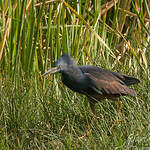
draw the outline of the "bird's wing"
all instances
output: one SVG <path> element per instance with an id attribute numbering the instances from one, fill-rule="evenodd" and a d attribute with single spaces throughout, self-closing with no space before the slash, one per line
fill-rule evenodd
<path id="1" fill-rule="evenodd" d="M 99 93 L 101 93 L 109 95 L 113 94 L 114 95 L 125 95 L 129 94 L 130 95 L 135 96 L 136 94 L 132 89 L 128 88 L 126 84 L 120 79 L 123 78 L 121 74 L 116 74 L 121 77 L 120 78 L 116 76 L 110 71 L 97 67 L 91 66 L 81 66 L 80 68 L 85 75 L 89 78 L 90 78 L 93 85 L 94 85 L 94 89 L 96 86 L 96 90 L 99 90 Z"/>

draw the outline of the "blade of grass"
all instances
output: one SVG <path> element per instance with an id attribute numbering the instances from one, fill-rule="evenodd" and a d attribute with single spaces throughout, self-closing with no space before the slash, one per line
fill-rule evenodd
<path id="1" fill-rule="evenodd" d="M 99 39 L 100 43 L 102 43 L 102 45 L 104 45 L 109 51 L 110 49 L 106 43 L 104 41 L 93 29 L 82 17 L 82 16 L 79 15 L 67 2 L 63 0 L 61 0 L 65 6 L 69 8 L 79 19 L 83 21 L 83 22 L 90 31 Z"/>

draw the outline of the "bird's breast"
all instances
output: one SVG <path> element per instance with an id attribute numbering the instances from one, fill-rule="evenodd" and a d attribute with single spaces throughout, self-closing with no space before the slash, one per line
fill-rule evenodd
<path id="1" fill-rule="evenodd" d="M 62 75 L 62 80 L 63 84 L 64 84 L 72 90 L 77 92 L 81 93 L 81 90 L 86 88 L 86 86 L 80 81 L 72 77 L 66 75 Z"/>
<path id="2" fill-rule="evenodd" d="M 96 92 L 92 87 L 91 83 L 90 82 L 87 78 L 73 78 L 73 76 L 63 75 L 62 74 L 62 79 L 63 85 L 64 83 L 67 87 L 76 92 L 87 95 L 89 94 L 92 95 L 96 93 Z"/>

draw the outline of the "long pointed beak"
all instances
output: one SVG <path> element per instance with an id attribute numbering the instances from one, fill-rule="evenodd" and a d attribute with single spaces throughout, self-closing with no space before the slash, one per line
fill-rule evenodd
<path id="1" fill-rule="evenodd" d="M 51 73 L 52 74 L 59 72 L 61 68 L 59 67 L 61 66 L 56 66 L 58 67 L 54 67 L 49 70 L 43 74 L 41 75 L 44 76 L 45 76 Z"/>

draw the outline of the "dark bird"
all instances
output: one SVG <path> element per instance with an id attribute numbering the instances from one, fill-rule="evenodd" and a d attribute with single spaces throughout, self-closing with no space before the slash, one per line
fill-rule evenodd
<path id="1" fill-rule="evenodd" d="M 108 99 L 116 100 L 118 97 L 127 95 L 136 96 L 136 92 L 132 89 L 127 86 L 129 86 L 133 84 L 136 84 L 140 82 L 139 80 L 133 77 L 131 77 L 114 72 L 94 66 L 86 65 L 81 66 L 77 66 L 73 58 L 66 54 L 64 54 L 53 64 L 53 68 L 52 68 L 42 75 L 43 76 L 44 76 L 50 73 L 61 73 L 62 75 L 62 82 L 73 91 L 83 94 L 87 96 L 93 113 L 95 112 L 95 111 L 94 107 L 97 102 L 107 98 Z"/>

